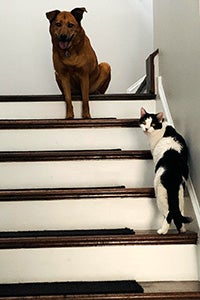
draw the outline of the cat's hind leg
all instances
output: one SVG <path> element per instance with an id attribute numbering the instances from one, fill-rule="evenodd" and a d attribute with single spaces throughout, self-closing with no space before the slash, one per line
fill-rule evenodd
<path id="1" fill-rule="evenodd" d="M 181 184 L 179 190 L 179 206 L 182 216 L 184 216 L 184 191 L 183 184 Z M 184 223 L 182 223 L 182 227 L 180 228 L 180 232 L 182 233 L 186 232 L 186 229 Z"/>
<path id="2" fill-rule="evenodd" d="M 157 203 L 158 208 L 161 213 L 164 217 L 164 220 L 161 228 L 157 230 L 157 233 L 160 234 L 166 234 L 168 231 L 169 230 L 172 219 L 169 217 L 168 216 L 169 214 L 168 197 L 166 188 L 164 187 L 160 180 L 160 177 L 164 170 L 162 169 L 164 168 L 160 168 L 156 173 L 154 180 L 154 186 Z"/>

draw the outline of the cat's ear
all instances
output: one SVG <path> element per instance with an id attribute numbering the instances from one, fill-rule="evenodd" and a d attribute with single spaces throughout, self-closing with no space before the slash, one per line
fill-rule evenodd
<path id="1" fill-rule="evenodd" d="M 142 118 L 145 114 L 147 114 L 146 110 L 142 107 L 140 111 L 140 114 Z"/>
<path id="2" fill-rule="evenodd" d="M 158 120 L 160 123 L 163 122 L 164 118 L 163 116 L 163 112 L 160 112 L 156 114 L 156 116 Z"/>

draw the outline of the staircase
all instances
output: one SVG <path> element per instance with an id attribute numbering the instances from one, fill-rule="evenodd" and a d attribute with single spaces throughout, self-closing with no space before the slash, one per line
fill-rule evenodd
<path id="1" fill-rule="evenodd" d="M 95 95 L 90 97 L 92 120 L 77 119 L 71 120 L 64 120 L 65 105 L 61 96 L 0 96 L 0 103 L 0 267 L 0 299 L 109 299 L 200 299 L 200 286 L 197 263 L 197 234 L 189 226 L 186 234 L 177 234 L 173 228 L 166 236 L 159 236 L 156 231 L 162 220 L 155 203 L 153 185 L 154 168 L 146 137 L 138 126 L 138 118 L 141 105 L 150 111 L 156 111 L 155 94 L 116 94 L 112 95 Z M 81 117 L 81 101 L 77 96 L 74 101 L 76 119 Z M 138 291 L 132 290 L 132 284 L 140 285 Z"/>

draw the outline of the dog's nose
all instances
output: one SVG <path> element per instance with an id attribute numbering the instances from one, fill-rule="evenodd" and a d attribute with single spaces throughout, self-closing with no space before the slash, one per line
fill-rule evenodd
<path id="1" fill-rule="evenodd" d="M 68 40 L 68 39 L 67 35 L 63 34 L 61 34 L 59 38 L 60 41 L 64 42 Z"/>

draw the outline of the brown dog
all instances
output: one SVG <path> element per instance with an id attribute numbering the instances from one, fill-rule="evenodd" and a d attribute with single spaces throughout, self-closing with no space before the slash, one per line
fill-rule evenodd
<path id="1" fill-rule="evenodd" d="M 53 64 L 54 64 L 56 80 L 61 91 L 64 95 L 67 106 L 66 118 L 70 119 L 74 118 L 74 115 L 71 97 L 72 93 L 81 93 L 82 97 L 82 118 L 90 118 L 89 101 L 89 94 L 98 93 L 104 94 L 110 82 L 110 73 L 111 73 L 109 64 L 105 63 L 98 64 L 96 55 L 84 30 L 81 25 L 81 22 L 83 14 L 86 10 L 85 8 L 74 8 L 71 12 L 55 10 L 46 13 L 46 16 L 50 22 L 50 31 L 53 47 Z"/>

